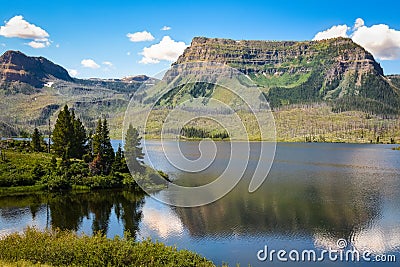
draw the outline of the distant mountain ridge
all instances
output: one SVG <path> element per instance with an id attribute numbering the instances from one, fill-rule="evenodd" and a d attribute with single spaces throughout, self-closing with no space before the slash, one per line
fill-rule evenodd
<path id="1" fill-rule="evenodd" d="M 54 123 L 58 111 L 66 104 L 75 109 L 77 113 L 88 128 L 93 128 L 99 116 L 107 117 L 114 135 L 119 131 L 125 110 L 134 92 L 144 83 L 152 83 L 154 79 L 144 75 L 135 76 L 118 79 L 81 79 L 73 78 L 68 74 L 67 70 L 43 57 L 30 57 L 18 51 L 7 51 L 0 58 L 0 136 L 14 136 L 23 130 L 31 131 L 32 127 L 38 126 L 43 132 L 47 132 L 49 119 Z"/>
<path id="2" fill-rule="evenodd" d="M 58 79 L 72 82 L 73 80 L 64 68 L 50 61 L 43 57 L 30 57 L 19 51 L 11 51 L 11 50 L 4 53 L 0 58 L 0 83 L 4 84 L 13 85 L 13 83 L 24 83 L 36 88 L 42 88 L 46 82 L 46 79 Z"/>

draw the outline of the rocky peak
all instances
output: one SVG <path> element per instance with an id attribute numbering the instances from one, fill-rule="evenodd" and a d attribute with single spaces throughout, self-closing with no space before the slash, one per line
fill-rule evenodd
<path id="1" fill-rule="evenodd" d="M 383 76 L 383 70 L 370 53 L 360 46 L 354 43 L 351 39 L 345 38 L 340 38 L 318 41 L 254 41 L 211 38 L 199 37 L 195 37 L 192 41 L 190 45 L 178 59 L 175 64 L 197 61 L 210 61 L 224 63 L 232 66 L 247 74 L 253 73 L 276 74 L 303 72 L 304 73 L 312 70 L 312 68 L 324 61 L 325 65 L 329 67 L 326 71 L 333 74 L 342 74 L 348 70 L 359 70 L 363 73 L 368 72 L 375 72 Z"/>
<path id="2" fill-rule="evenodd" d="M 43 57 L 30 57 L 19 51 L 10 51 L 5 52 L 0 58 L 0 83 L 11 83 L 16 82 L 25 83 L 37 88 L 41 88 L 45 84 L 47 79 L 58 79 L 66 81 L 71 81 L 73 80 L 65 69 L 60 66 L 55 64 Z"/>

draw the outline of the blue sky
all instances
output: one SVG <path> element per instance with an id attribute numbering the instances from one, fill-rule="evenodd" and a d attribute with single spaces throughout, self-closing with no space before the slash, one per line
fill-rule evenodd
<path id="1" fill-rule="evenodd" d="M 0 1 L 0 17 L 2 29 L 0 31 L 0 54 L 10 49 L 19 50 L 29 55 L 43 56 L 66 68 L 78 77 L 86 78 L 91 77 L 116 78 L 140 74 L 153 75 L 168 67 L 180 51 L 196 36 L 216 37 L 236 39 L 271 40 L 311 40 L 320 32 L 330 29 L 334 26 L 341 26 L 331 30 L 326 34 L 343 34 L 343 29 L 349 37 L 356 36 L 354 25 L 357 18 L 361 18 L 363 22 L 361 30 L 357 32 L 358 39 L 373 49 L 373 53 L 383 67 L 386 74 L 400 73 L 400 5 L 398 1 L 387 1 L 381 4 L 375 1 L 256 1 L 203 1 L 199 2 L 179 1 L 62 1 Z M 37 30 L 31 37 L 15 32 L 15 28 L 5 28 L 12 18 L 15 23 L 27 23 Z M 143 39 L 148 41 L 132 42 L 127 35 L 132 33 L 143 32 L 134 36 L 133 40 Z M 380 44 L 373 41 L 384 39 Z M 170 30 L 161 30 L 166 25 Z M 374 27 L 380 24 L 388 27 Z"/>

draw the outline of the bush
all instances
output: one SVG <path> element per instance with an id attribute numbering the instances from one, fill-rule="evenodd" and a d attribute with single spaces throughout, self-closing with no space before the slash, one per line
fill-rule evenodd
<path id="1" fill-rule="evenodd" d="M 166 266 L 215 266 L 212 262 L 192 252 L 185 250 L 178 251 L 175 247 L 170 247 L 158 242 L 153 243 L 152 241 L 148 240 L 140 242 L 136 242 L 128 236 L 121 238 L 117 236 L 113 239 L 109 239 L 103 235 L 99 233 L 91 237 L 85 235 L 79 236 L 75 233 L 70 231 L 52 230 L 41 232 L 33 228 L 27 228 L 22 234 L 16 233 L 7 236 L 0 240 L 0 260 L 12 262 L 21 261 L 28 261 L 34 263 L 43 263 L 55 266 Z"/>

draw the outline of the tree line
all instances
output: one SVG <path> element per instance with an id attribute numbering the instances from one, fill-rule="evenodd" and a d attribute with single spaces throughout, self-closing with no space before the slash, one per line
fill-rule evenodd
<path id="1" fill-rule="evenodd" d="M 146 170 L 143 164 L 144 154 L 141 147 L 141 138 L 138 131 L 130 123 L 125 138 L 125 142 L 123 148 L 120 143 L 116 152 L 114 152 L 109 134 L 109 126 L 106 118 L 99 118 L 94 132 L 88 132 L 80 119 L 76 115 L 74 110 L 65 105 L 58 115 L 51 137 L 51 152 L 53 155 L 50 163 L 45 166 L 39 163 L 34 168 L 33 175 L 53 189 L 65 189 L 69 188 L 73 185 L 87 185 L 90 187 L 113 187 L 126 185 L 131 186 L 136 186 L 135 180 L 132 178 L 131 173 L 141 175 Z M 44 142 L 42 135 L 36 127 L 32 133 L 31 148 L 34 152 L 44 152 L 49 144 Z M 126 161 L 127 156 L 129 159 L 129 165 Z"/>

